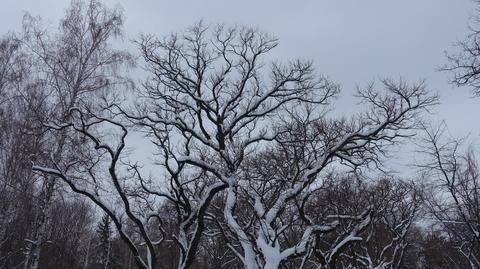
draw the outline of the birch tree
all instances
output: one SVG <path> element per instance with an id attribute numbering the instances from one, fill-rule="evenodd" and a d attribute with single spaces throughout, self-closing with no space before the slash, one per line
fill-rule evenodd
<path id="1" fill-rule="evenodd" d="M 21 43 L 15 35 L 10 34 L 0 38 L 0 198 L 0 268 L 5 268 L 14 265 L 22 255 L 23 237 L 28 231 L 35 207 L 31 198 L 35 191 L 34 186 L 35 178 L 32 173 L 30 160 L 32 154 L 38 153 L 43 143 L 29 134 L 37 126 L 30 108 L 37 105 L 33 100 L 38 101 L 32 91 L 22 92 L 33 102 L 26 102 L 19 90 L 28 86 L 30 66 L 26 55 L 22 50 Z"/>
<path id="2" fill-rule="evenodd" d="M 79 1 L 73 1 L 61 22 L 57 33 L 52 34 L 42 26 L 40 19 L 27 14 L 24 19 L 23 43 L 34 60 L 37 79 L 38 89 L 43 92 L 45 97 L 44 102 L 48 108 L 38 116 L 40 122 L 47 123 L 51 121 L 66 121 L 69 117 L 69 110 L 81 104 L 91 106 L 95 103 L 95 98 L 99 98 L 104 95 L 115 86 L 119 87 L 126 81 L 120 77 L 121 66 L 128 60 L 128 53 L 111 48 L 111 41 L 122 35 L 122 13 L 118 10 L 110 10 L 97 1 L 93 0 L 87 3 Z M 41 247 L 45 240 L 45 235 L 48 224 L 51 205 L 54 198 L 57 180 L 55 176 L 45 174 L 42 185 L 41 196 L 41 205 L 37 217 L 36 226 L 28 240 L 25 268 L 37 268 Z M 53 162 L 68 158 L 68 144 L 74 144 L 75 139 L 64 132 L 59 132 L 44 137 L 50 149 L 55 149 L 49 153 Z"/>

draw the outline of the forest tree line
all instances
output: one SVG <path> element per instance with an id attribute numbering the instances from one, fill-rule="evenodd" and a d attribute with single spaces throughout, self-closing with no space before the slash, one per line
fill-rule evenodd
<path id="1" fill-rule="evenodd" d="M 302 268 L 480 268 L 480 181 L 476 149 L 447 134 L 445 125 L 431 125 L 429 118 L 440 98 L 421 81 L 412 83 L 387 78 L 357 90 L 355 95 L 364 110 L 347 117 L 337 117 L 330 112 L 340 92 L 340 85 L 317 72 L 312 61 L 286 59 L 281 63 L 268 61 L 268 54 L 280 44 L 274 36 L 246 26 L 209 25 L 199 22 L 184 31 L 163 36 L 143 35 L 133 41 L 134 49 L 127 49 L 123 28 L 124 18 L 120 8 L 110 8 L 96 0 L 86 2 L 74 0 L 56 29 L 47 28 L 40 18 L 25 14 L 21 31 L 5 34 L 0 40 L 0 268 L 245 268 L 249 269 Z M 480 96 L 480 32 L 472 26 L 470 35 L 456 46 L 456 53 L 448 54 L 443 71 L 455 85 L 472 87 L 474 96 Z M 413 178 L 390 172 L 389 162 L 396 147 L 417 143 L 421 161 L 412 166 Z M 150 142 L 154 165 L 144 165 L 132 152 L 140 136 Z"/>

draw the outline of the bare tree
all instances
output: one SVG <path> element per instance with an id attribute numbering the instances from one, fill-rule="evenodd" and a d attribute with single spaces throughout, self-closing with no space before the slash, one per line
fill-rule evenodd
<path id="1" fill-rule="evenodd" d="M 366 188 L 365 193 L 367 197 L 367 202 L 372 208 L 373 214 L 371 222 L 363 237 L 363 240 L 357 242 L 357 246 L 353 246 L 350 250 L 341 255 L 356 266 L 362 266 L 366 268 L 403 268 L 404 264 L 404 257 L 408 247 L 413 243 L 409 234 L 415 224 L 424 201 L 421 188 L 412 183 L 404 182 L 399 179 L 388 179 L 386 178 Z"/>
<path id="2" fill-rule="evenodd" d="M 153 77 L 145 85 L 146 100 L 135 115 L 128 115 L 153 134 L 170 142 L 167 148 L 171 157 L 179 164 L 187 164 L 207 171 L 217 177 L 216 184 L 225 184 L 227 193 L 224 211 L 224 218 L 231 233 L 235 235 L 239 247 L 228 245 L 247 268 L 277 268 L 282 261 L 304 253 L 314 232 L 332 229 L 336 223 L 324 224 L 312 223 L 305 229 L 302 238 L 290 246 L 280 246 L 279 237 L 282 233 L 282 226 L 278 221 L 288 202 L 302 196 L 317 182 L 319 174 L 336 159 L 356 167 L 369 162 L 378 160 L 384 146 L 405 135 L 402 131 L 411 128 L 416 114 L 436 102 L 436 98 L 429 95 L 422 84 L 412 86 L 384 81 L 387 94 L 383 95 L 372 87 L 359 92 L 360 99 L 371 106 L 371 110 L 357 119 L 350 121 L 329 121 L 322 117 L 318 119 L 307 119 L 305 131 L 300 128 L 300 137 L 293 135 L 282 138 L 281 134 L 293 132 L 296 128 L 284 130 L 275 122 L 291 114 L 289 107 L 301 104 L 315 105 L 317 109 L 328 102 L 338 91 L 338 86 L 321 77 L 314 76 L 311 62 L 294 61 L 287 65 L 273 64 L 269 74 L 262 62 L 262 56 L 277 45 L 277 40 L 250 28 L 227 28 L 220 26 L 210 32 L 199 23 L 180 36 L 176 34 L 161 40 L 146 36 L 140 44 L 144 58 Z M 307 146 L 298 156 L 292 155 L 285 160 L 293 169 L 287 177 L 281 178 L 272 191 L 273 195 L 257 192 L 261 189 L 256 183 L 267 182 L 266 178 L 253 178 L 246 176 L 242 167 L 243 161 L 255 153 L 254 148 L 269 141 L 288 147 Z M 248 232 L 251 222 L 241 223 L 241 218 L 235 215 L 235 208 L 241 191 L 254 209 L 256 222 L 252 233 Z"/>
<path id="3" fill-rule="evenodd" d="M 0 202 L 1 206 L 0 215 L 0 267 L 18 266 L 18 259 L 22 257 L 23 239 L 24 235 L 28 232 L 35 209 L 35 203 L 32 199 L 35 189 L 35 177 L 32 173 L 30 160 L 34 154 L 39 159 L 43 158 L 38 154 L 44 144 L 30 133 L 39 126 L 35 119 L 34 109 L 42 109 L 39 100 L 40 94 L 35 93 L 30 85 L 31 63 L 23 49 L 20 41 L 13 33 L 0 38 L 0 185 Z"/>
<path id="4" fill-rule="evenodd" d="M 90 158 L 81 157 L 80 161 L 54 163 L 56 169 L 51 169 L 35 166 L 34 170 L 57 176 L 69 185 L 73 191 L 85 195 L 105 212 L 112 220 L 120 235 L 133 254 L 137 265 L 141 268 L 155 268 L 157 264 L 158 250 L 157 246 L 164 242 L 165 234 L 163 225 L 162 204 L 158 197 L 165 198 L 175 206 L 179 229 L 178 233 L 174 238 L 181 252 L 177 265 L 180 269 L 191 265 L 200 239 L 206 207 L 215 193 L 222 189 L 222 185 L 209 186 L 197 184 L 197 188 L 193 189 L 185 184 L 182 168 L 178 167 L 173 170 L 167 162 L 165 166 L 170 174 L 169 178 L 171 191 L 160 189 L 156 190 L 152 189 L 152 178 L 142 178 L 138 165 L 126 163 L 120 160 L 125 148 L 125 142 L 128 131 L 124 124 L 120 122 L 89 113 L 84 113 L 72 108 L 73 115 L 71 123 L 60 125 L 50 124 L 50 128 L 61 130 L 70 129 L 84 135 L 86 144 L 92 146 L 96 151 L 88 153 Z M 107 143 L 106 140 L 119 137 L 115 135 L 106 135 L 102 132 L 108 127 L 104 125 L 110 125 L 116 128 L 120 136 L 117 144 Z M 123 219 L 124 213 L 137 234 L 131 234 L 125 229 L 126 223 Z M 193 178 L 203 178 L 203 172 L 199 175 L 193 174 Z M 104 169 L 108 169 L 108 176 L 103 173 Z M 113 199 L 105 199 L 108 197 L 116 197 Z M 145 245 L 146 251 L 142 250 Z M 117 168 L 117 164 L 122 168 Z M 128 178 L 135 180 L 126 180 Z"/>
<path id="5" fill-rule="evenodd" d="M 47 108 L 43 114 L 38 115 L 40 122 L 47 123 L 51 121 L 66 121 L 69 117 L 69 110 L 79 105 L 93 106 L 96 98 L 104 96 L 114 87 L 118 87 L 126 81 L 121 78 L 119 70 L 129 57 L 127 53 L 111 48 L 111 39 L 121 36 L 122 16 L 119 10 L 110 10 L 97 1 L 93 0 L 87 3 L 79 1 L 74 1 L 61 22 L 59 32 L 55 34 L 49 34 L 41 25 L 40 20 L 27 14 L 24 18 L 24 35 L 23 40 L 28 52 L 35 60 L 35 71 L 38 78 L 36 83 L 39 91 L 43 92 L 45 97 L 44 101 Z M 48 226 L 50 207 L 54 198 L 56 183 L 56 177 L 51 175 L 45 175 L 41 192 L 41 207 L 38 213 L 36 227 L 28 240 L 29 244 L 26 256 L 25 268 L 37 268 L 41 245 L 44 243 L 46 230 Z M 65 131 L 52 135 L 44 136 L 46 143 L 53 151 L 50 158 L 54 161 L 68 158 L 68 143 L 72 144 L 76 137 L 70 137 Z"/>
<path id="6" fill-rule="evenodd" d="M 472 18 L 472 21 L 469 27 L 469 35 L 462 41 L 460 41 L 456 44 L 457 52 L 447 54 L 448 64 L 441 68 L 441 70 L 450 72 L 453 76 L 451 80 L 452 83 L 458 86 L 471 86 L 473 94 L 476 96 L 480 96 L 480 17 L 478 14 L 480 8 L 478 0 L 476 2 L 476 10 L 477 14 Z"/>
<path id="7" fill-rule="evenodd" d="M 39 258 L 39 268 L 81 268 L 82 262 L 82 249 L 88 242 L 89 237 L 94 235 L 90 232 L 93 222 L 95 212 L 92 209 L 83 199 L 76 197 L 76 200 L 70 200 L 66 196 L 64 200 L 56 199 L 52 204 L 50 215 L 50 220 L 48 228 L 46 232 L 46 239 L 42 247 L 40 260 Z"/>
<path id="8" fill-rule="evenodd" d="M 12 91 L 11 86 L 15 87 L 15 83 L 21 82 L 24 78 L 26 73 L 26 63 L 25 54 L 22 53 L 21 48 L 21 43 L 15 36 L 10 34 L 5 36 L 1 38 L 0 45 L 1 50 L 0 59 L 0 92 L 2 95 L 2 105 L 6 100 L 6 96 L 12 97 Z M 10 92 L 6 93 L 8 88 L 10 88 Z"/>
<path id="9" fill-rule="evenodd" d="M 448 269 L 453 268 L 458 269 L 471 267 L 469 263 L 458 250 L 458 242 L 456 242 L 455 238 L 449 235 L 444 234 L 449 232 L 437 227 L 432 230 L 418 234 L 417 242 L 420 246 L 420 250 L 416 256 L 415 256 L 421 268 L 429 268 Z"/>
<path id="10" fill-rule="evenodd" d="M 282 233 L 278 235 L 280 244 L 290 244 L 301 239 L 305 228 L 311 223 L 326 223 L 337 222 L 336 228 L 315 233 L 305 254 L 295 256 L 282 262 L 279 268 L 401 268 L 415 264 L 415 252 L 419 251 L 418 240 L 412 234 L 419 211 L 423 201 L 420 188 L 411 183 L 394 178 L 385 178 L 373 181 L 342 172 L 328 174 L 320 187 L 309 193 L 310 198 L 303 204 L 295 202 L 285 208 L 279 220 L 282 226 Z M 235 258 L 234 252 L 224 247 L 229 244 L 234 245 L 238 244 L 232 234 L 228 232 L 222 213 L 224 205 L 222 195 L 210 206 L 206 237 L 197 256 L 197 261 L 195 265 L 199 267 L 234 268 L 242 267 L 241 261 Z M 245 230 L 249 232 L 255 231 L 256 219 L 251 213 L 253 209 L 241 192 L 236 207 L 236 219 L 253 223 Z M 274 175 L 277 170 L 267 166 Z"/>
<path id="11" fill-rule="evenodd" d="M 444 126 L 438 126 L 440 127 L 427 129 L 425 139 L 429 146 L 423 152 L 427 155 L 429 161 L 420 166 L 427 171 L 434 181 L 435 190 L 440 190 L 440 192 L 435 192 L 429 200 L 429 205 L 432 214 L 441 225 L 450 237 L 452 241 L 456 242 L 456 247 L 459 251 L 469 263 L 471 268 L 480 268 L 480 225 L 479 188 L 478 163 L 472 150 L 465 153 L 460 152 L 461 141 L 455 140 L 444 140 Z"/>

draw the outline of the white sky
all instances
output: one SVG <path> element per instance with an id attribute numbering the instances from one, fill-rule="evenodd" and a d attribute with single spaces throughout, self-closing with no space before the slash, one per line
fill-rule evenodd
<path id="1" fill-rule="evenodd" d="M 345 100 L 338 102 L 336 109 L 347 111 L 351 101 L 349 97 L 357 84 L 362 85 L 382 77 L 402 78 L 408 81 L 417 81 L 425 78 L 431 90 L 439 91 L 441 98 L 441 104 L 437 109 L 436 121 L 445 120 L 452 134 L 458 137 L 470 134 L 475 141 L 480 134 L 480 126 L 478 118 L 480 114 L 480 98 L 472 99 L 468 88 L 456 88 L 448 83 L 448 74 L 435 71 L 446 62 L 444 51 L 452 49 L 452 44 L 466 36 L 469 19 L 474 12 L 474 3 L 470 0 L 313 0 L 299 1 L 251 0 L 242 1 L 210 0 L 199 1 L 131 0 L 106 0 L 107 5 L 112 6 L 118 4 L 123 7 L 126 18 L 125 23 L 127 38 L 135 38 L 141 33 L 162 35 L 181 30 L 202 18 L 207 23 L 245 24 L 273 34 L 279 38 L 281 44 L 274 52 L 273 57 L 283 61 L 299 57 L 313 60 L 319 72 L 326 75 L 335 81 L 341 83 Z M 0 0 L 2 3 L 0 11 L 0 34 L 20 28 L 22 14 L 27 11 L 34 15 L 38 15 L 55 25 L 70 2 L 57 0 Z"/>

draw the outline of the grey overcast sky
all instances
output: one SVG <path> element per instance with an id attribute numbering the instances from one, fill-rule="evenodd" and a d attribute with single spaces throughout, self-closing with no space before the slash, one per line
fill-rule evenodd
<path id="1" fill-rule="evenodd" d="M 286 60 L 299 57 L 313 60 L 319 72 L 342 84 L 343 96 L 348 98 L 357 84 L 362 85 L 382 77 L 402 78 L 408 81 L 426 80 L 430 89 L 440 92 L 441 104 L 437 109 L 437 120 L 446 120 L 452 135 L 459 136 L 470 134 L 474 137 L 480 137 L 480 127 L 478 117 L 480 110 L 480 98 L 472 99 L 468 88 L 456 88 L 448 83 L 448 74 L 435 70 L 446 62 L 444 51 L 452 49 L 453 43 L 465 37 L 469 20 L 474 13 L 474 3 L 470 0 L 316 0 L 293 1 L 257 0 L 236 1 L 216 0 L 194 1 L 136 0 L 104 0 L 108 6 L 120 5 L 124 9 L 127 38 L 135 38 L 141 33 L 162 35 L 181 30 L 202 18 L 207 23 L 245 24 L 273 34 L 280 39 L 280 46 L 275 51 L 273 57 Z M 53 25 L 57 23 L 63 12 L 70 2 L 57 0 L 1 0 L 0 19 L 0 33 L 19 29 L 23 13 L 27 11 L 35 15 L 39 15 Z M 339 101 L 336 109 L 344 110 L 349 103 L 345 101 Z"/>

